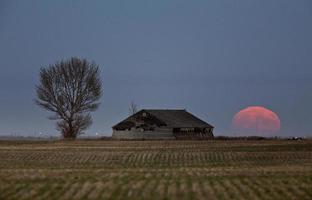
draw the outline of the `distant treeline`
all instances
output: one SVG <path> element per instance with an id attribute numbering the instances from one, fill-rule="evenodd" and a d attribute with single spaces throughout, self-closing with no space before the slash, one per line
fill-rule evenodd
<path id="1" fill-rule="evenodd" d="M 294 137 L 285 138 L 277 137 L 269 137 L 253 136 L 239 136 L 235 137 L 227 136 L 216 136 L 215 135 L 214 140 L 297 140 L 312 139 L 310 138 Z"/>
<path id="2" fill-rule="evenodd" d="M 312 138 L 310 137 L 302 138 L 304 137 L 290 137 L 286 138 L 276 137 L 271 137 L 251 136 L 235 136 L 237 137 L 231 136 L 216 136 L 212 139 L 214 140 L 221 141 L 240 141 L 238 140 L 245 141 L 259 141 L 264 140 L 268 141 L 271 140 L 312 140 Z M 26 137 L 18 136 L 20 137 L 8 136 L 0 136 L 0 142 L 3 141 L 56 141 L 61 139 L 58 137 L 44 137 L 46 138 L 40 137 Z M 95 140 L 118 140 L 114 139 L 110 136 L 94 137 L 90 137 L 86 136 L 84 137 L 79 137 L 76 139 L 81 140 L 86 140 L 86 141 L 90 140 L 94 141 Z M 133 141 L 146 141 L 146 139 L 140 139 L 142 140 L 136 139 L 138 140 L 132 140 Z M 121 141 L 132 141 L 130 140 L 122 139 L 123 140 L 117 139 Z"/>
<path id="3" fill-rule="evenodd" d="M 294 137 L 285 138 L 277 137 L 270 137 L 252 136 L 235 136 L 237 137 L 231 136 L 216 136 L 212 139 L 214 140 L 218 140 L 222 141 L 229 140 L 239 140 L 252 141 L 269 140 L 307 140 L 312 139 L 312 138 Z M 106 136 L 105 137 L 101 137 L 98 139 L 103 140 L 115 140 L 117 139 L 112 139 L 112 137 Z M 130 140 L 123 139 L 123 141 L 128 141 Z M 143 141 L 146 139 L 142 139 L 139 141 Z M 193 140 L 197 140 L 199 139 L 195 139 Z M 87 139 L 86 137 L 85 139 Z M 138 141 L 137 139 L 136 141 Z"/>

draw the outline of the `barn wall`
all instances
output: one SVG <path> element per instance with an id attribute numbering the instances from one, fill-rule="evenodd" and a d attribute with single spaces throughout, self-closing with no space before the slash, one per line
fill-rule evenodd
<path id="1" fill-rule="evenodd" d="M 214 138 L 213 133 L 174 133 L 175 138 L 179 140 L 207 140 L 207 139 L 209 140 Z"/>
<path id="2" fill-rule="evenodd" d="M 112 138 L 115 139 L 145 139 L 149 140 L 156 139 L 175 139 L 175 138 L 172 132 L 156 131 L 148 131 L 144 132 L 134 131 L 121 131 L 113 130 Z"/>
<path id="3" fill-rule="evenodd" d="M 213 129 L 209 129 L 205 128 L 207 129 L 203 131 L 197 130 L 198 131 L 194 130 L 193 132 L 192 128 L 190 131 L 184 131 L 176 132 L 174 129 L 174 133 L 173 133 L 176 138 L 176 139 L 185 140 L 209 140 L 214 138 L 213 131 Z"/>

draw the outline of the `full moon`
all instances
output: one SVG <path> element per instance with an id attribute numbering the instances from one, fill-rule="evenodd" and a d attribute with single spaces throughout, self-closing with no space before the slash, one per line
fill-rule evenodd
<path id="1" fill-rule="evenodd" d="M 239 131 L 240 131 L 239 134 L 248 135 L 255 135 L 259 136 L 268 135 L 274 134 L 280 130 L 281 126 L 280 120 L 277 114 L 270 110 L 266 108 L 259 106 L 252 106 L 244 109 L 238 112 L 233 118 L 232 124 L 235 129 Z"/>

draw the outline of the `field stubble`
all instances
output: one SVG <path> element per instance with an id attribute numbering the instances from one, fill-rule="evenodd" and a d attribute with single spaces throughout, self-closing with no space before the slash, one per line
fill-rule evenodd
<path id="1" fill-rule="evenodd" d="M 0 199 L 132 199 L 286 199 L 312 199 L 312 141 L 157 141 L 75 141 L 33 142 L 2 142 L 0 144 Z"/>

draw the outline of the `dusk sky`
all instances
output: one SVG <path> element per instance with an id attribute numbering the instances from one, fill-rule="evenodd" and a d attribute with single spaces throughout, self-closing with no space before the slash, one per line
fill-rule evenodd
<path id="1" fill-rule="evenodd" d="M 281 129 L 276 136 L 312 136 L 312 0 L 203 0 L 190 1 L 178 0 L 70 1 L 61 0 L 45 1 L 24 1 L 0 0 L 0 135 L 34 135 L 40 132 L 57 137 L 55 122 L 47 119 L 51 114 L 34 104 L 35 94 L 35 86 L 38 82 L 39 69 L 62 59 L 67 59 L 73 56 L 87 59 L 96 63 L 100 66 L 103 83 L 103 95 L 100 108 L 93 114 L 94 124 L 87 131 L 88 135 L 93 135 L 97 132 L 103 135 L 110 135 L 112 126 L 128 116 L 128 107 L 131 101 L 135 101 L 140 108 L 177 109 L 185 109 L 215 126 L 215 135 L 234 135 L 231 125 L 233 116 L 239 111 L 249 106 L 263 106 L 275 112 L 281 120 Z"/>

